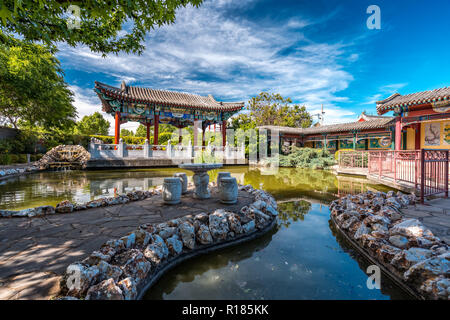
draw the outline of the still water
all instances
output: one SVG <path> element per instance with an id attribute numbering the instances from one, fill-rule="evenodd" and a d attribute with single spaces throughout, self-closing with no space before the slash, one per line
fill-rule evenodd
<path id="1" fill-rule="evenodd" d="M 280 214 L 277 225 L 272 231 L 260 238 L 244 244 L 199 257 L 183 263 L 166 274 L 147 293 L 144 299 L 406 299 L 410 297 L 382 275 L 381 290 L 368 288 L 366 284 L 368 277 L 365 273 L 368 264 L 334 229 L 330 222 L 328 204 L 338 196 L 350 193 L 354 194 L 368 190 L 388 190 L 383 186 L 369 184 L 366 180 L 353 177 L 337 176 L 329 172 L 321 171 L 281 168 L 277 173 L 245 167 L 228 167 L 228 171 L 241 183 L 264 189 L 274 195 L 278 202 Z M 55 204 L 65 199 L 75 202 L 83 202 L 124 192 L 147 189 L 162 184 L 163 178 L 183 170 L 163 169 L 96 171 L 47 172 L 0 181 L 0 208 L 19 209 L 46 204 Z M 218 170 L 210 172 L 211 180 L 216 180 Z M 191 179 L 192 172 L 186 172 Z"/>

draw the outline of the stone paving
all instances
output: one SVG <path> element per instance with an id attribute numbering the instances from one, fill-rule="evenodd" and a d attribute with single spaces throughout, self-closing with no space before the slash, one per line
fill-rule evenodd
<path id="1" fill-rule="evenodd" d="M 450 244 L 450 199 L 440 198 L 428 201 L 423 204 L 417 204 L 408 206 L 407 208 L 401 209 L 402 213 L 408 218 L 413 218 L 417 219 L 422 222 L 422 224 L 429 228 L 433 233 L 448 244 Z"/>
<path id="2" fill-rule="evenodd" d="M 214 188 L 211 193 L 211 199 L 203 200 L 192 199 L 192 190 L 183 196 L 180 204 L 171 206 L 163 204 L 161 196 L 156 196 L 143 200 L 120 205 L 90 209 L 67 214 L 59 214 L 37 218 L 6 218 L 0 219 L 0 299 L 49 299 L 59 291 L 59 284 L 60 276 L 69 264 L 76 261 L 82 260 L 108 240 L 118 238 L 136 229 L 139 225 L 147 223 L 158 223 L 189 214 L 196 214 L 204 212 L 210 212 L 218 208 L 225 208 L 230 211 L 238 212 L 242 206 L 251 204 L 253 197 L 249 194 L 239 190 L 238 203 L 233 205 L 224 205 L 219 202 Z"/>

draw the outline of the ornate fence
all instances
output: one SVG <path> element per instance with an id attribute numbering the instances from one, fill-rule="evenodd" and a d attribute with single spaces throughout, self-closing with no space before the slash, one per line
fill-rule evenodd
<path id="1" fill-rule="evenodd" d="M 417 190 L 420 190 L 421 202 L 423 203 L 425 197 L 430 195 L 444 193 L 447 198 L 448 196 L 449 166 L 449 150 L 437 150 L 424 149 L 420 150 L 382 151 L 370 151 L 368 161 L 368 175 L 372 178 L 381 181 L 389 181 L 395 184 L 401 184 L 413 187 Z"/>
<path id="2" fill-rule="evenodd" d="M 92 140 L 89 146 L 89 151 L 93 160 L 98 160 L 103 159 L 107 160 L 124 159 L 140 159 L 144 158 L 163 159 L 170 159 L 175 161 L 180 160 L 184 161 L 188 160 L 192 160 L 199 155 L 203 157 L 212 158 L 216 159 L 216 162 L 222 160 L 226 163 L 234 163 L 236 159 L 245 161 L 245 146 L 237 147 L 232 147 L 227 144 L 225 147 L 219 146 L 214 146 L 209 144 L 205 147 L 188 145 L 173 145 L 169 143 L 166 145 L 150 145 L 147 140 L 143 145 L 126 145 L 121 138 L 118 144 L 105 144 Z"/>
<path id="3" fill-rule="evenodd" d="M 368 166 L 368 151 L 341 151 L 343 152 L 339 152 L 338 159 L 338 163 L 341 168 L 367 168 Z"/>

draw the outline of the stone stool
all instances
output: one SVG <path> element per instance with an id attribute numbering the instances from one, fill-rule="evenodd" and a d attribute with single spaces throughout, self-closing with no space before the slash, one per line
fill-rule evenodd
<path id="1" fill-rule="evenodd" d="M 237 183 L 236 178 L 232 177 L 222 177 L 219 182 L 219 198 L 222 203 L 227 204 L 234 204 L 237 202 L 238 192 L 238 187 Z"/>
<path id="2" fill-rule="evenodd" d="M 217 182 L 217 186 L 219 186 L 221 178 L 226 177 L 231 177 L 231 176 L 230 172 L 220 172 L 218 173 Z"/>
<path id="3" fill-rule="evenodd" d="M 188 183 L 188 179 L 186 174 L 184 173 L 175 173 L 174 176 L 175 177 L 179 178 L 181 180 L 182 190 L 182 194 L 185 194 L 187 191 Z"/>
<path id="4" fill-rule="evenodd" d="M 172 177 L 170 178 L 164 178 L 163 189 L 163 194 L 162 192 L 163 200 L 166 204 L 176 204 L 180 203 L 182 188 L 181 179 L 177 177 Z"/>

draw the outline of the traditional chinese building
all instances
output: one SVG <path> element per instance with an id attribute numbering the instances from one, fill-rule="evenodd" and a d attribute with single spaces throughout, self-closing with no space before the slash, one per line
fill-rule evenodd
<path id="1" fill-rule="evenodd" d="M 208 126 L 217 124 L 221 126 L 224 147 L 226 142 L 226 122 L 232 115 L 240 110 L 244 107 L 244 102 L 224 102 L 216 101 L 212 95 L 204 96 L 188 93 L 128 86 L 123 81 L 120 88 L 107 85 L 96 81 L 94 89 L 101 101 L 103 111 L 115 117 L 115 144 L 119 144 L 120 134 L 120 125 L 129 121 L 134 121 L 143 124 L 147 129 L 147 139 L 150 140 L 150 127 L 154 126 L 154 137 L 153 144 L 158 145 L 159 123 L 170 124 L 180 129 L 189 126 L 194 126 L 194 145 L 197 145 L 196 140 L 197 135 L 196 131 L 201 127 L 203 134 L 203 143 L 205 130 Z"/>
<path id="2" fill-rule="evenodd" d="M 320 125 L 307 128 L 298 128 L 271 126 L 262 126 L 258 129 L 266 129 L 272 131 L 278 131 L 280 136 L 280 141 L 282 150 L 287 151 L 288 147 L 294 145 L 300 147 L 322 148 L 324 147 L 328 150 L 333 153 L 338 150 L 343 149 L 366 150 L 379 150 L 392 148 L 393 125 L 394 117 L 373 116 L 362 113 L 356 121 L 347 123 L 328 125 Z"/>
<path id="3" fill-rule="evenodd" d="M 438 89 L 404 95 L 396 93 L 385 99 L 376 103 L 377 113 L 382 115 L 390 111 L 394 111 L 395 123 L 395 150 L 439 149 L 450 149 L 450 86 Z"/>

